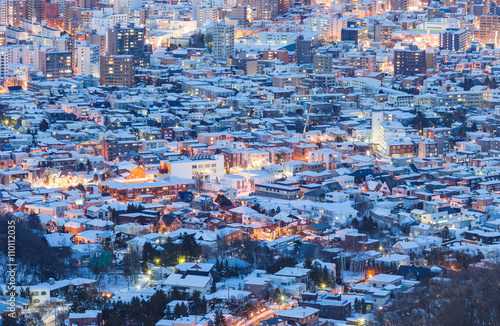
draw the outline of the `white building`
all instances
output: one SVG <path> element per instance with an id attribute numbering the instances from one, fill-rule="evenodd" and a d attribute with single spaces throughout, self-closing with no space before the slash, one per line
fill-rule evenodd
<path id="1" fill-rule="evenodd" d="M 224 156 L 220 154 L 218 155 L 195 155 L 188 159 L 169 162 L 162 162 L 162 166 L 166 166 L 166 173 L 178 178 L 195 179 L 199 179 L 206 181 L 213 182 L 217 180 L 219 181 L 223 179 L 224 175 Z"/>
<path id="2" fill-rule="evenodd" d="M 318 162 L 325 163 L 326 165 L 326 169 L 334 169 L 336 164 L 340 164 L 341 160 L 341 153 L 337 151 L 330 149 L 320 149 L 318 150 L 309 151 L 308 154 L 308 162 Z"/>
<path id="3" fill-rule="evenodd" d="M 338 182 L 342 188 L 343 189 L 345 190 L 354 187 L 354 177 L 349 175 L 343 175 L 341 176 L 335 177 L 333 178 L 335 182 Z"/>
<path id="4" fill-rule="evenodd" d="M 190 275 L 183 276 L 182 274 L 171 273 L 167 279 L 157 282 L 158 285 L 165 288 L 168 292 L 173 289 L 176 288 L 185 293 L 191 295 L 196 291 L 200 292 L 202 296 L 210 294 L 210 289 L 212 278 L 208 276 Z"/>
<path id="5" fill-rule="evenodd" d="M 213 29 L 213 47 L 214 59 L 217 61 L 226 61 L 227 57 L 234 54 L 234 39 L 235 31 L 233 25 L 227 25 L 223 23 L 217 23 Z"/>
<path id="6" fill-rule="evenodd" d="M 341 203 L 315 203 L 311 205 L 311 215 L 319 218 L 323 217 L 327 218 L 330 222 L 344 222 L 348 219 L 351 219 L 357 217 L 358 211 L 350 206 L 350 204 L 346 202 Z"/>
<path id="7" fill-rule="evenodd" d="M 11 62 L 11 51 L 4 47 L 0 48 L 0 79 L 3 78 L 7 77 L 8 74 L 9 62 Z"/>
<path id="8" fill-rule="evenodd" d="M 397 275 L 381 274 L 377 274 L 379 275 L 373 276 L 374 277 L 368 279 L 367 282 L 376 288 L 382 288 L 388 285 L 392 285 L 396 286 L 400 285 L 402 281 L 405 277 Z"/>
<path id="9" fill-rule="evenodd" d="M 294 43 L 296 38 L 297 38 L 297 34 L 296 33 L 274 32 L 262 32 L 258 33 L 258 42 L 262 44 L 274 45 L 275 44 L 282 44 L 286 45 Z"/>
<path id="10" fill-rule="evenodd" d="M 123 14 L 113 13 L 113 9 L 109 8 L 104 8 L 99 11 L 93 11 L 93 16 L 90 21 L 90 30 L 95 29 L 97 34 L 102 34 L 106 35 L 108 30 L 109 29 L 118 26 L 125 27 L 128 23 L 128 14 Z"/>
<path id="11" fill-rule="evenodd" d="M 95 44 L 82 44 L 77 47 L 77 75 L 81 76 L 86 75 L 92 74 L 92 63 L 99 63 L 99 45 Z"/>
<path id="12" fill-rule="evenodd" d="M 198 15 L 197 19 L 198 27 L 201 27 L 209 24 L 218 20 L 218 13 L 216 8 L 210 8 L 202 7 L 204 8 L 199 8 Z"/>
<path id="13" fill-rule="evenodd" d="M 443 105 L 449 107 L 461 106 L 470 107 L 475 107 L 480 108 L 484 106 L 484 101 L 493 98 L 493 96 L 496 92 L 492 90 L 484 90 L 474 91 L 462 91 L 441 93 L 437 95 L 434 105 L 439 106 Z"/>

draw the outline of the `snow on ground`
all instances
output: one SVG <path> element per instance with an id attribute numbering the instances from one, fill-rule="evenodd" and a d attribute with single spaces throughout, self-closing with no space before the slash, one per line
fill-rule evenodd
<path id="1" fill-rule="evenodd" d="M 111 273 L 105 274 L 99 285 L 98 290 L 99 291 L 111 292 L 114 293 L 119 291 L 125 288 L 127 288 L 127 280 L 121 272 L 117 272 L 115 273 Z M 131 283 L 130 286 L 134 288 L 134 284 Z"/>
<path id="2" fill-rule="evenodd" d="M 347 271 L 343 271 L 342 274 L 342 278 L 344 283 L 355 283 L 359 282 L 365 278 L 365 276 L 363 272 L 357 272 Z"/>
<path id="3" fill-rule="evenodd" d="M 342 294 L 342 296 L 341 296 L 343 300 L 347 300 L 351 303 L 351 307 L 354 307 L 355 298 L 356 299 L 360 300 L 365 299 L 366 301 L 365 295 L 359 294 Z"/>
<path id="4" fill-rule="evenodd" d="M 115 293 L 111 300 L 116 300 L 116 301 L 120 300 L 124 302 L 130 302 L 134 298 L 132 297 L 137 297 L 140 299 L 146 299 L 153 295 L 156 291 L 154 288 L 142 288 L 140 289 L 133 289 L 123 292 L 121 292 Z"/>
<path id="5" fill-rule="evenodd" d="M 150 276 L 145 274 L 139 274 L 137 283 L 134 283 L 131 279 L 129 284 L 126 277 L 120 272 L 112 273 L 106 274 L 100 282 L 98 290 L 113 293 L 112 299 L 115 300 L 129 301 L 135 296 L 141 296 L 145 298 L 149 296 L 155 292 L 154 288 L 149 287 Z"/>
<path id="6" fill-rule="evenodd" d="M 231 278 L 219 283 L 217 283 L 217 288 L 220 288 L 224 286 L 229 286 L 230 289 L 241 290 L 243 290 L 244 285 L 245 281 L 243 279 L 239 278 Z"/>

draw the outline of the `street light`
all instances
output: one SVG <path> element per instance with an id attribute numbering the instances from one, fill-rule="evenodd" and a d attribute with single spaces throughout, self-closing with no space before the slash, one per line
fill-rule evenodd
<path id="1" fill-rule="evenodd" d="M 280 301 L 278 302 L 280 302 L 279 306 L 279 310 L 281 310 L 281 306 L 283 302 L 284 302 L 286 297 L 285 296 L 283 293 L 280 297 Z"/>
<path id="2" fill-rule="evenodd" d="M 156 264 L 160 266 L 160 279 L 164 278 L 163 277 L 162 268 L 161 260 L 160 258 L 156 258 L 155 261 Z"/>

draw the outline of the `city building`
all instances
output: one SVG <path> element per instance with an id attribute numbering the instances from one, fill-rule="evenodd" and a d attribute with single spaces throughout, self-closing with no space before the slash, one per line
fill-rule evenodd
<path id="1" fill-rule="evenodd" d="M 145 27 L 136 27 L 131 23 L 128 27 L 115 27 L 108 29 L 107 45 L 107 55 L 132 55 L 134 58 L 134 66 L 144 66 L 149 65 L 149 54 L 145 52 Z"/>
<path id="2" fill-rule="evenodd" d="M 491 42 L 495 44 L 496 47 L 499 43 L 499 37 L 498 35 L 500 31 L 500 16 L 496 15 L 480 15 L 479 18 L 479 40 L 484 44 Z"/>
<path id="3" fill-rule="evenodd" d="M 313 71 L 316 73 L 329 73 L 332 71 L 333 67 L 333 57 L 332 55 L 324 54 L 320 54 L 318 53 L 313 56 Z"/>
<path id="4" fill-rule="evenodd" d="M 443 49 L 453 51 L 465 51 L 469 47 L 471 39 L 469 30 L 459 29 L 448 29 L 440 33 L 440 48 Z"/>
<path id="5" fill-rule="evenodd" d="M 68 51 L 39 51 L 39 65 L 40 69 L 45 76 L 50 80 L 55 80 L 59 78 L 70 77 L 73 75 L 72 64 L 72 52 Z"/>
<path id="6" fill-rule="evenodd" d="M 100 60 L 100 76 L 99 83 L 102 85 L 111 85 L 131 87 L 134 85 L 134 56 L 130 55 L 101 55 Z"/>
<path id="7" fill-rule="evenodd" d="M 224 179 L 224 156 L 220 154 L 211 156 L 207 155 L 194 155 L 187 159 L 172 161 L 161 161 L 161 171 L 174 177 L 213 182 Z"/>
<path id="8" fill-rule="evenodd" d="M 234 54 L 234 37 L 235 33 L 233 25 L 227 25 L 223 23 L 217 23 L 213 28 L 213 47 L 214 59 L 217 61 L 225 61 L 229 56 Z"/>
<path id="9" fill-rule="evenodd" d="M 425 74 L 426 68 L 425 51 L 421 50 L 416 50 L 409 49 L 405 50 L 394 50 L 394 74 L 404 75 L 408 76 L 412 76 L 420 74 Z"/>

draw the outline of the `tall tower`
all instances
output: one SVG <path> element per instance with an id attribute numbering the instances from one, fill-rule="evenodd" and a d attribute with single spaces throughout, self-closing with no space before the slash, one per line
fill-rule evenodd
<path id="1" fill-rule="evenodd" d="M 127 27 L 120 27 L 110 28 L 108 31 L 108 55 L 133 55 L 135 66 L 144 66 L 149 65 L 149 57 L 148 53 L 145 53 L 145 27 L 135 27 L 132 23 Z"/>
<path id="2" fill-rule="evenodd" d="M 43 19 L 43 0 L 28 0 L 28 19 L 31 20 L 35 17 L 36 21 L 41 22 Z"/>
<path id="3" fill-rule="evenodd" d="M 28 2 L 25 0 L 7 0 L 0 3 L 0 23 L 7 24 L 19 28 L 22 24 L 22 20 L 28 18 Z"/>
<path id="4" fill-rule="evenodd" d="M 277 13 L 278 15 L 282 15 L 288 13 L 290 10 L 290 0 L 278 0 L 277 3 Z"/>
<path id="5" fill-rule="evenodd" d="M 234 54 L 234 39 L 235 31 L 233 25 L 227 25 L 223 23 L 218 23 L 214 26 L 213 39 L 213 47 L 214 59 L 217 61 L 226 61 L 227 57 Z"/>

